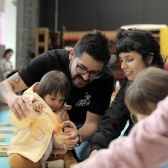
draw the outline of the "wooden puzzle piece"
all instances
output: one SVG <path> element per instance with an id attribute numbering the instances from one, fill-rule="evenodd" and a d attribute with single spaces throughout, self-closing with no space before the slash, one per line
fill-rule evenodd
<path id="1" fill-rule="evenodd" d="M 15 126 L 13 124 L 9 123 L 0 123 L 0 127 L 3 127 L 1 128 L 0 129 L 0 133 L 13 133 L 14 129 L 15 128 L 10 128 L 11 126 Z M 9 129 L 3 128 L 4 127 L 9 127 Z"/>
<path id="2" fill-rule="evenodd" d="M 0 148 L 3 146 L 9 146 L 9 144 L 0 144 Z"/>
<path id="3" fill-rule="evenodd" d="M 15 126 L 13 124 L 9 123 L 0 123 L 0 126 L 3 126 L 1 127 L 6 126 Z"/>
<path id="4" fill-rule="evenodd" d="M 3 156 L 8 156 L 7 151 L 9 147 L 9 145 L 5 145 L 1 144 L 2 146 L 0 148 L 0 157 Z"/>
<path id="5" fill-rule="evenodd" d="M 0 129 L 0 133 L 13 133 L 14 131 L 14 129 Z"/>
<path id="6" fill-rule="evenodd" d="M 5 140 L 5 138 L 3 134 L 1 132 L 0 135 L 0 142 L 4 142 Z"/>

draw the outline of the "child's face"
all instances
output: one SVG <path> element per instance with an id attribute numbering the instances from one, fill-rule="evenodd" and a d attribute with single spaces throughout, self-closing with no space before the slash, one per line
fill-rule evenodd
<path id="1" fill-rule="evenodd" d="M 56 96 L 53 94 L 46 94 L 48 95 L 44 96 L 44 100 L 47 104 L 52 110 L 54 112 L 60 108 L 64 104 L 65 100 L 63 96 L 58 92 Z"/>

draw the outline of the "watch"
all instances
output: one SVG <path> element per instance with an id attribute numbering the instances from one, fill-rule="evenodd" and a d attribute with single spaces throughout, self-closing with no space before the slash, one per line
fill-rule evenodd
<path id="1" fill-rule="evenodd" d="M 76 147 L 82 144 L 82 139 L 81 135 L 78 134 L 78 139 L 79 137 L 78 144 L 77 142 Z"/>

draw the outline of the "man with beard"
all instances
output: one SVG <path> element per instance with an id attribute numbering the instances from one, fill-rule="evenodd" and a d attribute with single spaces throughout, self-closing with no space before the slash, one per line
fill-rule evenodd
<path id="1" fill-rule="evenodd" d="M 17 73 L 13 75 L 9 78 L 0 83 L 0 100 L 8 104 L 10 108 L 14 113 L 16 117 L 20 120 L 25 118 L 25 113 L 29 113 L 28 109 L 26 108 L 25 103 L 29 103 L 31 106 L 31 101 L 22 96 L 17 95 L 14 93 L 29 87 L 40 80 L 44 74 L 50 71 L 54 70 L 58 70 L 64 72 L 68 78 L 71 84 L 71 93 L 69 98 L 66 103 L 72 106 L 71 110 L 68 111 L 69 116 L 71 121 L 75 123 L 78 128 L 78 132 L 76 132 L 71 129 L 66 129 L 67 133 L 69 131 L 70 136 L 65 145 L 63 146 L 68 150 L 73 149 L 76 145 L 82 143 L 80 147 L 84 146 L 85 150 L 89 154 L 89 150 L 90 149 L 86 150 L 88 146 L 88 142 L 84 142 L 91 139 L 97 128 L 99 122 L 104 114 L 105 111 L 109 106 L 114 84 L 114 76 L 110 68 L 106 66 L 110 58 L 111 54 L 111 47 L 109 41 L 105 35 L 98 31 L 94 33 L 88 33 L 82 37 L 70 51 L 62 49 L 51 50 L 40 55 L 31 60 L 26 66 L 21 69 Z M 82 157 L 78 159 L 83 160 L 87 157 Z"/>

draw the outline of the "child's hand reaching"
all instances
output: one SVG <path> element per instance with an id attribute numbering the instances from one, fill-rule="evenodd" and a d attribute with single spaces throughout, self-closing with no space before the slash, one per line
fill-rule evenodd
<path id="1" fill-rule="evenodd" d="M 43 107 L 44 106 L 40 103 L 41 102 L 36 99 L 34 97 L 32 100 L 31 98 L 32 104 L 31 106 L 30 104 L 30 106 L 26 104 L 27 107 L 30 112 L 27 114 L 27 118 L 28 117 L 31 119 L 35 119 L 41 114 L 38 112 L 41 112 Z"/>
<path id="2" fill-rule="evenodd" d="M 32 102 L 33 109 L 38 112 L 42 112 L 43 104 L 42 106 L 41 102 L 35 99 L 33 99 Z"/>

